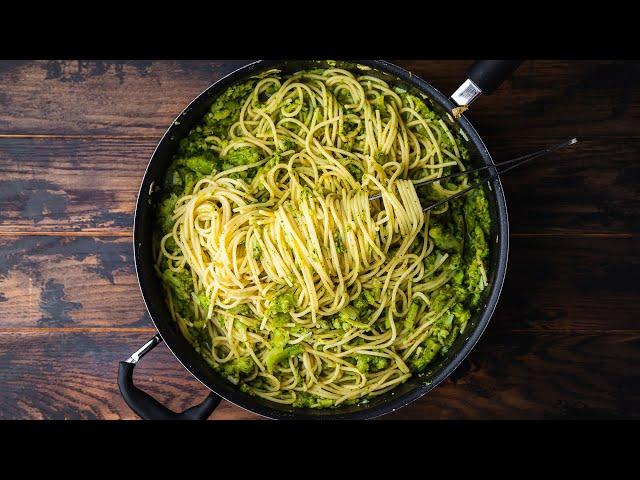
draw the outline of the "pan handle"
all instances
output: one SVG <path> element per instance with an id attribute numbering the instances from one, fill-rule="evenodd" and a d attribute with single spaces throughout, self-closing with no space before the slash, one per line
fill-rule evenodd
<path id="1" fill-rule="evenodd" d="M 118 374 L 118 385 L 123 398 L 129 407 L 141 418 L 147 420 L 206 420 L 222 400 L 212 391 L 203 402 L 180 413 L 173 412 L 148 394 L 135 386 L 133 382 L 133 372 L 136 365 L 139 360 L 163 340 L 158 333 L 127 360 L 120 362 Z"/>
<path id="2" fill-rule="evenodd" d="M 454 102 L 460 106 L 468 106 L 481 94 L 491 94 L 519 67 L 522 62 L 521 60 L 478 60 L 467 70 L 467 79 L 454 93 L 451 97 Z"/>

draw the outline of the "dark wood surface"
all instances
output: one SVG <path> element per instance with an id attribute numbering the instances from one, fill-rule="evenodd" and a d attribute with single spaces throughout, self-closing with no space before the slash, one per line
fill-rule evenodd
<path id="1" fill-rule="evenodd" d="M 507 159 L 576 135 L 581 143 L 528 169 L 516 170 L 504 178 L 512 234 L 507 278 L 498 308 L 478 346 L 446 382 L 419 401 L 385 417 L 401 419 L 626 418 L 640 414 L 640 62 L 608 61 L 526 61 L 514 77 L 492 96 L 480 98 L 468 114 L 496 160 Z M 1 62 L 0 67 L 0 418 L 67 419 L 83 418 L 122 419 L 137 418 L 121 400 L 116 383 L 117 366 L 155 332 L 139 293 L 132 259 L 131 236 L 132 214 L 139 183 L 153 148 L 176 114 L 209 84 L 246 62 L 242 61 L 108 62 L 78 61 Z M 145 358 L 136 370 L 136 382 L 177 411 L 205 397 L 205 390 L 162 345 Z M 404 66 L 449 95 L 459 84 L 470 61 L 399 61 Z M 211 418 L 226 419 L 259 418 L 224 401 Z"/>

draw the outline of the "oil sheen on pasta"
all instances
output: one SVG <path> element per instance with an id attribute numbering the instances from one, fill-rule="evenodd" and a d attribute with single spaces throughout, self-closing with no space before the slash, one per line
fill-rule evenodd
<path id="1" fill-rule="evenodd" d="M 415 189 L 413 183 L 462 170 L 469 157 L 461 139 L 420 99 L 373 76 L 333 68 L 304 71 L 286 77 L 275 69 L 231 88 L 219 96 L 203 119 L 181 142 L 162 189 L 154 241 L 158 272 L 165 286 L 167 303 L 181 332 L 214 369 L 245 392 L 295 407 L 324 408 L 362 402 L 396 387 L 446 353 L 458 336 L 462 335 L 487 283 L 489 218 L 487 200 L 481 189 L 426 214 L 420 208 L 462 190 L 471 179 L 462 178 Z M 382 199 L 369 202 L 368 195 L 382 192 Z"/>

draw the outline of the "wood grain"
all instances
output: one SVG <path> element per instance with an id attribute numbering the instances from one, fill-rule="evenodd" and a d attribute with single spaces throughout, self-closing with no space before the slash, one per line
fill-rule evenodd
<path id="1" fill-rule="evenodd" d="M 636 136 L 640 134 L 640 61 L 581 61 L 531 60 L 524 62 L 511 79 L 505 82 L 494 94 L 479 98 L 466 115 L 485 139 L 490 150 L 507 137 L 516 141 L 527 136 L 540 138 L 551 132 L 561 137 L 570 137 L 592 138 L 596 136 Z M 397 61 L 400 65 L 429 82 L 446 95 L 452 94 L 458 87 L 471 61 L 452 64 L 448 61 L 430 62 L 419 61 Z"/>
<path id="2" fill-rule="evenodd" d="M 579 418 L 602 418 L 639 416 L 635 406 L 640 399 L 638 371 L 640 356 L 640 335 L 619 333 L 603 335 L 584 334 L 564 335 L 537 333 L 502 334 L 489 329 L 479 345 L 450 378 L 423 399 L 384 418 L 432 419 Z M 148 340 L 149 333 L 47 333 L 0 333 L 0 384 L 4 385 L 0 399 L 0 418 L 93 419 L 136 418 L 120 397 L 116 383 L 117 363 Z M 174 410 L 180 410 L 204 398 L 206 391 L 173 357 L 165 346 L 161 345 L 143 359 L 136 371 L 137 384 Z M 259 417 L 225 402 L 212 414 L 214 419 L 235 418 L 249 419 Z"/>
<path id="3" fill-rule="evenodd" d="M 640 61 L 528 61 L 492 96 L 481 97 L 467 114 L 498 162 L 577 135 L 579 145 L 503 177 L 512 233 L 508 273 L 500 301 L 491 322 L 476 348 L 449 379 L 425 398 L 384 418 L 408 419 L 601 418 L 637 418 L 640 404 L 640 246 L 637 239 L 640 232 Z M 0 418 L 132 419 L 136 417 L 121 399 L 116 383 L 117 365 L 155 333 L 142 302 L 134 272 L 131 241 L 132 214 L 141 177 L 157 141 L 174 117 L 203 89 L 247 61 L 0 61 Z M 204 389 L 161 344 L 136 368 L 136 382 L 176 411 L 204 399 Z M 449 95 L 459 86 L 471 61 L 395 61 Z M 256 416 L 224 401 L 212 416 L 216 419 L 252 419 Z"/>
<path id="4" fill-rule="evenodd" d="M 97 234 L 128 234 L 131 228 L 136 198 L 142 177 L 155 145 L 155 140 L 111 139 L 96 139 L 0 138 L 0 233 L 56 232 L 91 232 Z M 509 173 L 502 178 L 510 214 L 511 231 L 515 233 L 623 233 L 640 232 L 640 137 L 628 139 L 616 138 L 584 139 L 578 144 L 529 166 Z M 543 138 L 526 138 L 516 143 L 500 144 L 492 152 L 497 162 L 543 148 L 562 140 L 551 133 Z"/>
<path id="5" fill-rule="evenodd" d="M 6 62 L 0 64 L 0 134 L 50 134 L 151 136 L 157 139 L 189 101 L 216 80 L 248 62 L 239 60 L 213 61 L 70 61 Z M 487 136 L 490 148 L 495 147 L 494 139 L 513 135 L 537 137 L 552 129 L 558 136 L 639 135 L 640 129 L 637 121 L 640 115 L 640 62 L 618 61 L 576 61 L 537 60 L 525 62 L 512 80 L 506 83 L 497 94 L 480 99 L 469 115 L 481 134 Z M 446 94 L 450 94 L 465 80 L 465 72 L 472 61 L 428 61 L 396 60 L 398 64 L 418 75 Z"/>
<path id="6" fill-rule="evenodd" d="M 164 62 L 136 61 L 4 61 L 0 65 L 0 133 L 9 134 L 114 135 L 159 137 L 171 122 L 189 102 L 209 85 L 247 62 L 243 61 L 186 61 Z"/>
<path id="7" fill-rule="evenodd" d="M 127 238 L 105 238 L 83 237 L 23 236 L 19 237 L 0 237 L 0 309 L 2 313 L 0 328 L 36 327 L 41 328 L 68 327 L 80 328 L 113 327 L 124 328 L 153 327 L 144 306 L 135 275 L 131 240 Z"/>
<path id="8" fill-rule="evenodd" d="M 6 139 L 0 139 L 0 231 L 9 232 L 16 231 L 25 232 L 45 230 L 60 232 L 75 232 L 89 229 L 98 232 L 129 232 L 132 227 L 133 213 L 138 190 L 149 159 L 155 147 L 155 141 L 124 139 L 68 139 L 64 140 L 46 139 Z"/>
<path id="9" fill-rule="evenodd" d="M 152 324 L 146 312 L 136 280 L 130 238 L 21 236 L 0 238 L 0 308 L 2 312 L 0 330 L 25 328 L 110 329 L 152 328 Z M 579 237 L 521 237 L 512 239 L 509 267 L 503 292 L 491 326 L 501 332 L 517 331 L 554 332 L 640 331 L 638 318 L 629 315 L 628 305 L 633 305 L 640 296 L 640 247 L 635 238 Z"/>
<path id="10" fill-rule="evenodd" d="M 136 419 L 137 417 L 122 400 L 117 384 L 118 362 L 125 359 L 151 337 L 153 333 L 78 332 L 74 333 L 51 331 L 47 332 L 32 332 L 0 333 L 0 384 L 3 388 L 0 394 L 0 419 L 20 418 L 39 419 Z M 141 362 L 135 373 L 136 383 L 175 410 L 182 410 L 204 398 L 207 390 L 181 366 L 165 345 L 160 345 Z M 224 401 L 216 410 L 212 418 L 253 418 L 257 417 Z"/>

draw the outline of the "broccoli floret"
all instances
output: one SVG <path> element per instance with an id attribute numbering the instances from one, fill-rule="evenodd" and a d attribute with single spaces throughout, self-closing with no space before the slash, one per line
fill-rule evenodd
<path id="1" fill-rule="evenodd" d="M 205 311 L 208 311 L 210 305 L 210 301 L 205 292 L 203 291 L 202 291 L 197 294 L 198 301 Z"/>
<path id="2" fill-rule="evenodd" d="M 185 170 L 184 177 L 184 189 L 181 195 L 187 195 L 192 193 L 196 182 L 199 179 L 195 173 L 189 170 Z"/>
<path id="3" fill-rule="evenodd" d="M 467 268 L 466 285 L 469 298 L 469 305 L 474 308 L 478 303 L 484 289 L 484 279 L 482 273 L 482 263 L 480 259 L 476 257 L 470 263 Z"/>
<path id="4" fill-rule="evenodd" d="M 249 375 L 253 370 L 254 366 L 253 360 L 249 357 L 241 357 L 222 365 L 222 373 L 226 376 L 238 377 L 241 373 Z"/>
<path id="5" fill-rule="evenodd" d="M 436 224 L 429 229 L 429 237 L 432 238 L 435 244 L 438 248 L 447 252 L 453 252 L 453 253 L 461 251 L 462 247 L 462 242 L 451 232 L 444 229 L 446 228 Z"/>
<path id="6" fill-rule="evenodd" d="M 181 158 L 176 161 L 177 165 L 183 166 L 200 176 L 198 179 L 206 175 L 210 175 L 216 168 L 217 160 L 210 151 L 199 155 L 186 158 Z"/>
<path id="7" fill-rule="evenodd" d="M 374 158 L 376 162 L 382 165 L 384 165 L 388 160 L 388 155 L 380 151 L 379 151 L 374 154 Z"/>
<path id="8" fill-rule="evenodd" d="M 363 291 L 363 293 L 354 300 L 351 304 L 358 312 L 359 315 L 369 307 L 369 302 L 366 297 L 366 296 Z"/>
<path id="9" fill-rule="evenodd" d="M 211 134 L 215 135 L 222 138 L 226 136 L 230 126 L 238 120 L 242 105 L 246 97 L 250 94 L 254 87 L 257 80 L 251 79 L 245 83 L 229 88 L 215 100 L 209 111 L 204 118 L 205 125 L 211 128 Z"/>
<path id="10" fill-rule="evenodd" d="M 370 326 L 357 320 L 360 318 L 360 311 L 355 307 L 351 305 L 348 305 L 338 312 L 338 320 L 343 323 L 354 326 L 361 329 L 368 329 Z"/>
<path id="11" fill-rule="evenodd" d="M 167 269 L 162 272 L 163 282 L 170 288 L 174 295 L 173 300 L 174 306 L 179 313 L 183 316 L 187 316 L 189 314 L 190 310 L 189 306 L 192 300 L 191 297 L 191 293 L 193 290 L 193 283 L 191 274 L 188 270 L 184 269 L 178 272 L 175 272 L 169 269 Z"/>
<path id="12" fill-rule="evenodd" d="M 449 336 L 452 330 L 453 325 L 453 321 L 454 315 L 450 313 L 441 316 L 439 320 L 431 327 L 430 333 L 430 337 L 442 345 L 444 345 L 446 340 Z"/>
<path id="13" fill-rule="evenodd" d="M 301 392 L 297 394 L 297 399 L 291 404 L 295 407 L 304 408 L 326 408 L 330 407 L 334 405 L 334 400 L 330 399 L 323 398 L 305 393 Z"/>
<path id="14" fill-rule="evenodd" d="M 488 258 L 489 249 L 482 229 L 479 225 L 475 225 L 474 228 L 468 229 L 468 233 L 470 246 L 473 251 L 482 259 Z"/>
<path id="15" fill-rule="evenodd" d="M 272 333 L 271 340 L 270 342 L 272 347 L 266 356 L 265 361 L 268 371 L 272 372 L 277 364 L 289 358 L 303 353 L 304 349 L 299 345 L 294 345 L 287 347 L 286 346 L 289 340 L 289 332 L 280 328 L 276 328 Z"/>
<path id="16" fill-rule="evenodd" d="M 158 221 L 160 224 L 162 230 L 165 234 L 172 230 L 175 221 L 171 218 L 173 214 L 174 209 L 178 199 L 177 195 L 172 194 L 166 198 L 159 204 L 158 209 Z"/>
<path id="17" fill-rule="evenodd" d="M 357 166 L 353 164 L 348 164 L 346 168 L 353 177 L 359 182 L 363 181 L 362 180 L 363 175 L 363 171 Z"/>
<path id="18" fill-rule="evenodd" d="M 231 151 L 222 159 L 223 161 L 222 169 L 225 170 L 238 166 L 251 164 L 257 162 L 261 159 L 260 152 L 256 147 L 242 147 Z"/>
<path id="19" fill-rule="evenodd" d="M 345 249 L 341 238 L 339 232 L 336 231 L 333 236 L 334 240 L 335 247 L 338 254 L 344 254 L 346 250 Z"/>
<path id="20" fill-rule="evenodd" d="M 278 347 L 271 349 L 267 354 L 265 359 L 266 367 L 269 372 L 273 372 L 276 365 L 285 360 L 287 360 L 291 357 L 301 354 L 305 351 L 301 346 L 297 344 L 286 348 Z"/>
<path id="21" fill-rule="evenodd" d="M 184 189 L 184 169 L 179 168 L 175 163 L 168 169 L 164 182 L 164 188 L 165 192 L 170 193 L 177 195 L 181 195 Z"/>
<path id="22" fill-rule="evenodd" d="M 271 324 L 275 327 L 279 327 L 283 326 L 291 320 L 291 318 L 290 314 L 286 313 L 273 313 L 269 318 L 271 322 Z"/>
<path id="23" fill-rule="evenodd" d="M 381 293 L 383 284 L 380 280 L 376 279 L 372 281 L 371 296 L 372 294 L 374 300 L 378 302 L 380 301 L 381 297 Z"/>
<path id="24" fill-rule="evenodd" d="M 379 110 L 380 110 L 380 114 L 384 116 L 388 114 L 387 108 L 384 102 L 384 97 L 383 95 L 379 95 L 376 99 L 374 103 L 375 108 Z"/>
<path id="25" fill-rule="evenodd" d="M 376 372 L 384 369 L 388 367 L 389 362 L 387 358 L 378 356 L 363 354 L 359 354 L 355 356 L 357 360 L 356 367 L 361 373 Z"/>
<path id="26" fill-rule="evenodd" d="M 422 351 L 418 350 L 411 358 L 410 365 L 414 371 L 420 372 L 424 370 L 428 364 L 432 361 L 442 348 L 442 345 L 429 337 L 422 345 Z"/>
<path id="27" fill-rule="evenodd" d="M 193 282 L 191 274 L 188 270 L 184 269 L 177 272 L 167 269 L 161 273 L 165 284 L 171 286 L 172 290 L 178 299 L 185 301 L 188 301 L 191 297 L 191 291 L 193 291 Z"/>
<path id="28" fill-rule="evenodd" d="M 212 345 L 212 340 L 209 331 L 205 326 L 205 321 L 200 321 L 198 322 L 194 322 L 194 327 L 188 327 L 188 330 L 196 346 L 196 350 L 202 353 L 204 351 L 211 351 Z"/>
<path id="29" fill-rule="evenodd" d="M 461 333 L 465 330 L 466 325 L 471 316 L 471 312 L 463 307 L 462 305 L 458 303 L 450 310 L 454 316 L 454 323 L 458 328 Z"/>
<path id="30" fill-rule="evenodd" d="M 466 195 L 464 207 L 465 215 L 468 219 L 480 226 L 485 235 L 489 235 L 490 231 L 490 225 L 491 221 L 490 219 L 488 201 L 484 192 L 482 189 L 474 189 Z"/>
<path id="31" fill-rule="evenodd" d="M 413 330 L 416 318 L 419 310 L 419 303 L 415 300 L 410 304 L 407 315 L 404 322 L 405 328 L 410 331 Z"/>
<path id="32" fill-rule="evenodd" d="M 270 343 L 273 348 L 284 348 L 287 344 L 289 340 L 289 335 L 288 331 L 280 328 L 276 328 L 271 335 L 271 339 Z"/>
<path id="33" fill-rule="evenodd" d="M 292 291 L 288 291 L 279 295 L 272 300 L 269 309 L 269 313 L 288 313 L 295 307 L 295 302 Z"/>
<path id="34" fill-rule="evenodd" d="M 449 303 L 452 297 L 453 293 L 452 289 L 449 287 L 445 287 L 439 290 L 438 290 L 431 295 L 430 300 L 430 310 L 437 313 L 443 310 L 445 306 Z"/>
<path id="35" fill-rule="evenodd" d="M 355 121 L 349 120 L 348 119 L 343 122 L 341 132 L 345 136 L 357 129 L 359 124 Z"/>
<path id="36" fill-rule="evenodd" d="M 414 108 L 418 114 L 424 118 L 431 121 L 436 122 L 440 118 L 434 112 L 427 107 L 423 100 L 419 98 L 414 95 L 408 94 L 402 94 L 401 97 L 403 102 L 403 106 L 409 106 L 409 99 L 413 100 Z"/>
<path id="37" fill-rule="evenodd" d="M 249 316 L 251 315 L 251 311 L 248 305 L 249 304 L 241 304 L 229 309 L 229 313 L 245 316 Z"/>
<path id="38" fill-rule="evenodd" d="M 376 299 L 373 291 L 371 290 L 364 290 L 362 294 L 368 303 L 370 305 L 374 305 L 376 301 Z"/>

